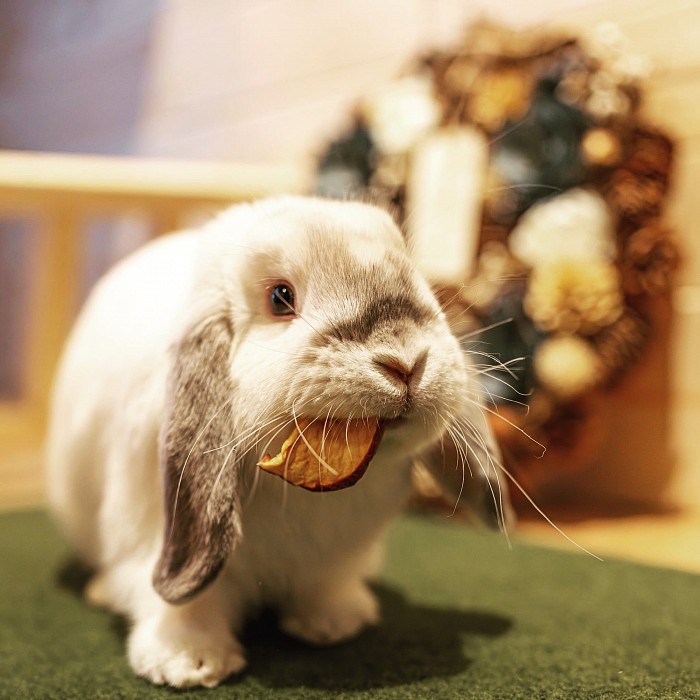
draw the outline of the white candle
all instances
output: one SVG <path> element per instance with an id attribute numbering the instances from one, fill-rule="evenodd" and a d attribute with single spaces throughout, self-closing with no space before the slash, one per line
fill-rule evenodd
<path id="1" fill-rule="evenodd" d="M 484 185 L 488 162 L 488 145 L 485 135 L 474 127 L 457 126 L 443 128 L 424 139 L 414 150 L 407 185 L 407 208 L 406 226 L 413 257 L 422 273 L 434 284 L 462 284 L 469 278 L 473 267 L 479 240 Z"/>

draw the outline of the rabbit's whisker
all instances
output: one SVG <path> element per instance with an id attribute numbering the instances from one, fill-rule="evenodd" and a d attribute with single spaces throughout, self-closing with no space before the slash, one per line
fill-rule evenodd
<path id="1" fill-rule="evenodd" d="M 461 477 L 460 487 L 456 498 L 452 513 L 451 512 L 450 517 L 454 516 L 464 491 L 466 479 L 465 464 L 472 473 L 466 458 L 463 445 L 459 437 L 455 432 L 452 427 L 448 426 L 447 431 L 454 444 L 458 454 Z"/>
<path id="2" fill-rule="evenodd" d="M 323 424 L 321 441 L 320 448 L 319 452 L 321 457 L 325 462 L 325 448 L 326 440 L 328 436 L 328 424 L 329 424 L 332 407 L 329 407 L 326 417 Z M 318 469 L 318 476 L 320 482 L 321 480 L 321 473 L 322 475 L 321 466 L 321 462 L 319 462 Z"/>
<path id="3" fill-rule="evenodd" d="M 492 361 L 492 364 L 480 365 L 482 367 L 487 367 L 494 371 L 501 369 L 505 371 L 514 378 L 518 378 L 514 372 L 508 365 L 524 360 L 525 357 L 514 358 L 503 363 L 497 356 L 481 351 L 472 349 L 468 352 L 470 356 L 480 356 Z"/>
<path id="4" fill-rule="evenodd" d="M 471 451 L 478 465 L 486 479 L 497 514 L 499 529 L 503 532 L 510 548 L 511 545 L 506 526 L 504 505 L 503 500 L 503 490 L 496 463 L 480 431 L 470 422 L 463 419 L 460 423 L 463 438 Z M 470 437 L 477 445 L 481 447 L 488 461 L 487 465 L 484 465 L 476 451 L 469 443 L 468 437 Z M 489 479 L 489 471 L 494 475 L 497 484 L 498 494 L 495 494 L 491 479 Z"/>
<path id="5" fill-rule="evenodd" d="M 585 553 L 601 561 L 604 561 L 600 557 L 587 549 L 575 541 L 569 536 L 559 527 L 552 520 L 527 492 L 514 475 L 505 466 L 501 459 L 497 460 L 490 456 L 489 458 L 490 466 L 504 474 L 509 480 L 522 494 L 539 515 L 564 538 L 576 547 Z M 545 446 L 540 443 L 532 437 L 525 431 L 514 424 L 496 411 L 480 404 L 475 400 L 467 398 L 469 402 L 477 404 L 481 410 L 489 413 L 504 421 L 517 430 L 543 449 L 542 456 L 546 450 Z M 467 428 L 472 438 L 485 447 L 485 443 L 479 431 L 472 425 L 463 421 L 462 423 L 463 427 Z M 485 453 L 490 454 L 487 449 Z M 501 506 L 501 512 L 503 512 L 502 505 Z M 479 464 L 483 469 L 483 465 Z"/>
<path id="6" fill-rule="evenodd" d="M 499 528 L 505 536 L 510 547 L 510 541 L 506 526 L 501 482 L 487 446 L 476 427 L 467 420 L 457 420 L 456 425 L 459 438 L 464 443 L 464 458 L 469 466 L 468 454 L 472 454 L 486 480 L 496 511 Z M 487 456 L 489 463 L 490 471 L 486 467 L 470 442 L 469 437 L 473 439 L 482 449 Z M 498 494 L 494 491 L 492 481 L 489 477 L 489 471 L 493 474 L 497 482 Z"/>
<path id="7" fill-rule="evenodd" d="M 474 399 L 467 397 L 467 401 L 476 405 L 483 411 L 485 411 L 495 416 L 506 423 L 526 437 L 529 440 L 543 449 L 539 457 L 539 458 L 543 457 L 546 452 L 547 447 L 531 436 L 523 429 L 508 419 L 497 411 L 481 404 L 481 403 Z"/>
<path id="8" fill-rule="evenodd" d="M 256 435 L 252 442 L 251 446 L 247 448 L 241 457 L 245 455 L 258 441 L 262 430 L 279 420 L 279 416 L 277 416 L 263 423 L 256 423 L 235 440 L 229 441 L 226 446 L 233 444 L 226 456 L 218 473 L 209 496 L 208 507 L 215 493 L 221 478 L 228 464 L 231 457 L 242 444 L 252 435 Z M 272 432 L 273 428 L 266 433 Z M 214 449 L 221 449 L 225 446 Z"/>
<path id="9" fill-rule="evenodd" d="M 486 326 L 484 326 L 456 336 L 461 341 L 468 339 L 475 336 L 478 336 L 483 333 L 508 324 L 514 320 L 512 316 L 492 323 Z"/>
<path id="10" fill-rule="evenodd" d="M 338 472 L 321 457 L 305 436 L 304 433 L 309 427 L 311 425 L 319 419 L 314 419 L 303 429 L 300 428 L 295 412 L 294 414 L 294 419 L 296 427 L 299 432 L 299 436 L 313 456 L 318 460 L 320 465 L 322 465 L 335 476 L 338 476 Z"/>
<path id="11" fill-rule="evenodd" d="M 261 425 L 255 425 L 234 438 L 225 444 L 203 451 L 202 454 L 206 454 L 226 448 L 235 443 L 234 449 L 244 442 L 251 434 L 261 431 L 264 428 L 274 423 L 280 419 L 281 415 L 280 413 Z"/>
<path id="12" fill-rule="evenodd" d="M 545 520 L 551 526 L 568 541 L 582 551 L 600 561 L 604 560 L 578 543 L 569 536 L 550 519 L 543 510 L 539 507 L 508 469 L 502 463 L 498 462 L 498 467 L 508 478 L 513 484 L 523 495 L 530 504 Z"/>
<path id="13" fill-rule="evenodd" d="M 263 456 L 267 454 L 271 444 L 280 433 L 285 430 L 289 428 L 293 421 L 292 419 L 288 419 L 283 425 L 275 430 L 274 429 L 267 432 L 262 438 L 262 440 L 266 439 L 269 435 L 269 438 L 262 449 L 259 451 L 261 456 Z M 256 445 L 252 445 L 250 449 L 251 449 Z"/>
<path id="14" fill-rule="evenodd" d="M 525 414 L 528 415 L 531 407 L 526 403 L 507 396 L 502 396 L 498 394 L 491 388 L 483 387 L 484 392 L 488 397 L 491 404 L 495 405 L 499 403 L 499 399 L 502 401 L 506 401 L 511 404 L 520 406 L 525 409 Z M 532 392 L 521 392 L 509 383 L 503 378 L 491 375 L 491 371 L 496 368 L 488 368 L 475 371 L 475 375 L 487 375 L 493 380 L 504 386 L 512 392 L 525 397 L 530 396 Z"/>

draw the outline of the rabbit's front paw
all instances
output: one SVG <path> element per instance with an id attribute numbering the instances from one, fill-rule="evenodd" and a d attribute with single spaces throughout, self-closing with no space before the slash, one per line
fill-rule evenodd
<path id="1" fill-rule="evenodd" d="M 282 618 L 281 627 L 287 633 L 315 645 L 330 645 L 352 638 L 369 625 L 376 625 L 380 620 L 379 605 L 375 596 L 365 585 L 362 584 L 343 594 L 304 604 L 298 603 L 295 610 Z"/>
<path id="2" fill-rule="evenodd" d="M 135 673 L 158 685 L 165 684 L 181 688 L 197 686 L 214 687 L 229 676 L 242 670 L 246 664 L 241 647 L 229 633 L 197 629 L 165 619 L 152 618 L 137 623 L 130 635 L 128 653 L 131 666 Z"/>

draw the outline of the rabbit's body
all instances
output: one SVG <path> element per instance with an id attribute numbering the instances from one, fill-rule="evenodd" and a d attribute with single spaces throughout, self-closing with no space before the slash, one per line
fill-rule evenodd
<path id="1" fill-rule="evenodd" d="M 101 280 L 94 290 L 73 331 L 55 383 L 51 439 L 49 443 L 49 485 L 52 504 L 59 519 L 88 562 L 96 567 L 113 558 L 114 536 L 128 538 L 162 530 L 162 490 L 157 466 L 156 439 L 165 401 L 168 366 L 163 362 L 183 322 L 181 313 L 191 287 L 196 234 L 188 233 L 165 237 L 144 248 Z M 113 510 L 104 502 L 106 497 L 123 498 L 123 507 Z M 119 548 L 134 550 L 127 541 Z"/>
<path id="2" fill-rule="evenodd" d="M 245 664 L 234 635 L 246 619 L 263 605 L 278 609 L 282 628 L 313 643 L 329 643 L 349 637 L 379 618 L 376 602 L 365 582 L 376 570 L 381 533 L 409 493 L 411 466 L 420 453 L 438 471 L 445 467 L 435 455 L 450 424 L 462 438 L 469 437 L 481 495 L 497 487 L 491 460 L 493 446 L 480 413 L 461 419 L 474 392 L 463 356 L 425 282 L 416 274 L 405 255 L 400 235 L 384 212 L 362 205 L 289 198 L 233 208 L 203 230 L 159 239 L 117 266 L 95 289 L 71 337 L 57 379 L 49 440 L 49 489 L 53 507 L 69 538 L 98 572 L 86 590 L 88 598 L 127 615 L 135 623 L 129 639 L 129 659 L 135 671 L 157 683 L 213 685 Z M 315 494 L 292 486 L 254 466 L 264 451 L 277 448 L 301 415 L 321 420 L 379 416 L 388 426 L 366 474 L 352 488 Z M 285 279 L 295 286 L 297 309 L 282 319 L 269 312 L 270 285 Z M 452 464 L 453 480 L 461 490 L 464 464 Z"/>

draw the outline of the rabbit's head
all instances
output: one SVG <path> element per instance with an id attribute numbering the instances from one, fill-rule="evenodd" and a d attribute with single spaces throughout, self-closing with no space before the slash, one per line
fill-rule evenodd
<path id="1" fill-rule="evenodd" d="M 239 498 L 250 485 L 253 466 L 270 444 L 287 435 L 298 418 L 339 421 L 375 416 L 386 429 L 379 450 L 390 451 L 399 460 L 444 452 L 434 449 L 443 439 L 452 442 L 459 458 L 472 450 L 485 472 L 492 470 L 495 450 L 476 402 L 477 392 L 465 357 L 429 287 L 409 259 L 401 233 L 385 211 L 365 204 L 289 197 L 232 208 L 202 231 L 198 278 L 182 336 L 173 351 L 167 407 L 160 441 L 165 484 L 166 524 L 164 546 L 153 577 L 156 589 L 167 601 L 178 602 L 193 596 L 215 577 L 240 533 Z M 446 468 L 438 456 L 426 460 Z M 460 480 L 466 467 L 463 459 L 458 469 Z"/>

